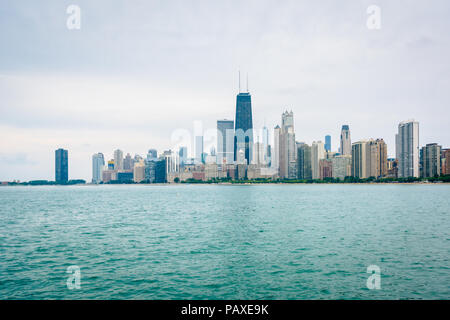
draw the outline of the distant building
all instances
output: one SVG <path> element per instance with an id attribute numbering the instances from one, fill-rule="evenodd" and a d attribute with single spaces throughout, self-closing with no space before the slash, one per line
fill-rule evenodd
<path id="1" fill-rule="evenodd" d="M 325 151 L 330 152 L 331 150 L 331 137 L 330 135 L 326 135 L 325 138 Z"/>
<path id="2" fill-rule="evenodd" d="M 195 139 L 195 161 L 198 163 L 203 163 L 204 161 L 204 147 L 203 142 L 204 144 L 203 136 L 196 136 Z"/>
<path id="3" fill-rule="evenodd" d="M 60 149 L 56 150 L 55 153 L 55 179 L 56 183 L 60 184 L 64 184 L 68 182 L 68 151 L 60 148 Z"/>
<path id="4" fill-rule="evenodd" d="M 115 174 L 117 173 L 113 170 L 107 169 L 109 170 L 104 170 L 102 173 L 102 179 L 103 183 L 108 183 L 113 180 L 116 180 Z"/>
<path id="5" fill-rule="evenodd" d="M 325 158 L 325 152 L 324 145 L 322 141 L 315 141 L 312 143 L 311 152 L 311 163 L 312 175 L 312 179 L 320 179 L 320 160 Z"/>
<path id="6" fill-rule="evenodd" d="M 340 143 L 340 150 L 339 150 L 341 155 L 351 155 L 352 153 L 352 145 L 351 141 L 350 130 L 348 125 L 343 125 L 341 130 Z"/>
<path id="7" fill-rule="evenodd" d="M 273 151 L 271 157 L 271 167 L 279 176 L 279 163 L 280 157 L 279 159 L 280 145 L 280 138 L 281 130 L 279 126 L 277 125 L 274 129 L 274 144 Z"/>
<path id="8" fill-rule="evenodd" d="M 372 139 L 367 142 L 369 142 L 370 154 L 370 158 L 367 159 L 369 162 L 368 166 L 370 166 L 368 173 L 369 177 L 377 177 L 375 178 L 385 177 L 387 174 L 387 146 L 383 139 L 372 140 Z"/>
<path id="9" fill-rule="evenodd" d="M 228 164 L 232 164 L 234 160 L 234 120 L 217 120 L 217 162 L 219 165 Z"/>
<path id="10" fill-rule="evenodd" d="M 150 160 L 146 160 L 145 163 L 145 167 L 144 171 L 145 177 L 145 181 L 148 183 L 155 183 L 156 181 L 156 170 L 158 159 L 155 158 L 154 160 L 153 158 Z"/>
<path id="11" fill-rule="evenodd" d="M 166 159 L 167 158 L 163 157 L 156 162 L 155 175 L 155 183 L 166 183 L 167 181 L 166 161 Z"/>
<path id="12" fill-rule="evenodd" d="M 388 158 L 387 161 L 387 173 L 386 177 L 393 178 L 398 178 L 398 160 L 394 158 Z"/>
<path id="13" fill-rule="evenodd" d="M 147 155 L 146 160 L 149 161 L 153 160 L 156 161 L 158 157 L 157 152 L 157 150 L 155 149 L 149 149 Z"/>
<path id="14" fill-rule="evenodd" d="M 294 127 L 294 119 L 293 112 L 285 111 L 282 115 L 282 124 L 280 134 L 279 143 L 280 141 L 279 156 L 280 178 L 285 179 L 291 178 L 296 175 L 292 170 L 295 170 L 296 164 L 297 149 L 296 147 Z M 291 173 L 288 171 L 291 167 Z"/>
<path id="15" fill-rule="evenodd" d="M 450 149 L 443 149 L 441 153 L 441 174 L 444 175 L 450 175 Z"/>
<path id="16" fill-rule="evenodd" d="M 116 174 L 116 180 L 120 182 L 132 182 L 133 180 L 133 172 L 131 171 L 118 171 Z"/>
<path id="17" fill-rule="evenodd" d="M 101 153 L 97 153 L 92 156 L 92 183 L 96 184 L 100 183 L 103 179 L 103 172 L 105 164 L 104 155 Z"/>
<path id="18" fill-rule="evenodd" d="M 252 160 L 253 141 L 254 143 L 253 134 L 252 109 L 251 102 L 251 96 L 249 92 L 244 93 L 240 92 L 238 93 L 236 100 L 235 132 L 234 141 L 234 160 L 238 162 L 239 161 L 244 164 L 250 164 Z"/>
<path id="19" fill-rule="evenodd" d="M 332 160 L 330 159 L 321 159 L 319 163 L 319 179 L 332 178 L 333 176 L 333 171 Z"/>
<path id="20" fill-rule="evenodd" d="M 357 178 L 364 179 L 369 178 L 370 174 L 370 147 L 368 141 L 364 140 L 365 141 L 360 141 L 352 144 L 352 176 Z"/>
<path id="21" fill-rule="evenodd" d="M 145 181 L 145 168 L 146 166 L 144 160 L 142 160 L 134 164 L 133 169 L 133 178 L 134 182 L 139 183 L 143 181 Z"/>
<path id="22" fill-rule="evenodd" d="M 441 173 L 441 151 L 442 147 L 436 143 L 431 143 L 423 147 L 420 151 L 420 167 L 421 177 L 438 177 Z"/>
<path id="23" fill-rule="evenodd" d="M 132 170 L 134 165 L 134 163 L 133 159 L 129 153 L 128 152 L 125 158 L 124 157 L 123 166 L 123 170 Z"/>
<path id="24" fill-rule="evenodd" d="M 108 161 L 107 168 L 109 170 L 114 170 L 114 160 L 112 159 Z"/>
<path id="25" fill-rule="evenodd" d="M 253 146 L 253 151 L 252 164 L 255 164 L 260 166 L 265 164 L 264 156 L 265 154 L 264 150 L 265 152 L 264 144 L 260 142 L 255 142 Z"/>
<path id="26" fill-rule="evenodd" d="M 311 148 L 309 145 L 302 143 L 297 143 L 297 169 L 298 179 L 310 180 L 312 179 L 311 158 Z"/>
<path id="27" fill-rule="evenodd" d="M 396 136 L 396 157 L 398 160 L 398 177 L 419 177 L 419 122 L 412 120 L 408 120 L 410 121 L 401 122 L 398 127 L 398 133 Z"/>
<path id="28" fill-rule="evenodd" d="M 183 146 L 179 148 L 179 156 L 180 166 L 184 166 L 186 164 L 188 156 L 187 153 L 187 147 Z"/>
<path id="29" fill-rule="evenodd" d="M 114 170 L 118 171 L 124 169 L 123 156 L 123 152 L 120 150 L 118 149 L 114 151 Z"/>
<path id="30" fill-rule="evenodd" d="M 339 155 L 331 159 L 332 163 L 332 177 L 336 179 L 344 180 L 347 176 L 351 176 L 352 174 L 352 156 L 350 155 Z"/>

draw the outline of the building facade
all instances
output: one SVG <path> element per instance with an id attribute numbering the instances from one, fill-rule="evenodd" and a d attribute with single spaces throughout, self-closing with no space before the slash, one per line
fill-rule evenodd
<path id="1" fill-rule="evenodd" d="M 105 165 L 104 155 L 101 153 L 97 153 L 92 156 L 92 183 L 96 184 L 100 183 L 103 179 L 103 172 Z"/>
<path id="2" fill-rule="evenodd" d="M 325 154 L 324 143 L 321 141 L 315 141 L 312 143 L 311 150 L 311 163 L 312 179 L 320 179 L 320 160 L 325 158 Z"/>
<path id="3" fill-rule="evenodd" d="M 423 147 L 420 151 L 420 169 L 421 177 L 438 177 L 441 173 L 441 151 L 442 147 L 436 143 L 431 143 Z"/>
<path id="4" fill-rule="evenodd" d="M 60 148 L 55 151 L 55 179 L 56 183 L 60 184 L 64 184 L 68 182 L 68 150 L 67 150 Z"/>
<path id="5" fill-rule="evenodd" d="M 341 155 L 351 155 L 352 153 L 352 145 L 351 141 L 350 130 L 348 125 L 343 125 L 341 130 L 340 143 L 340 150 L 339 150 Z"/>
<path id="6" fill-rule="evenodd" d="M 408 120 L 410 121 L 401 122 L 398 127 L 398 132 L 396 136 L 396 157 L 398 160 L 398 177 L 419 177 L 419 122 L 412 120 Z"/>
<path id="7" fill-rule="evenodd" d="M 253 130 L 252 113 L 251 96 L 249 92 L 243 93 L 240 92 L 237 96 L 236 101 L 235 131 L 234 140 L 234 161 L 241 162 L 246 164 L 250 164 L 252 159 L 253 139 Z M 243 159 L 241 158 L 243 153 Z"/>

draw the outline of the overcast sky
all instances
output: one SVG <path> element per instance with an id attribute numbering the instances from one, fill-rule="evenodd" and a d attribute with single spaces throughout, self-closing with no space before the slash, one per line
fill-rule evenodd
<path id="1" fill-rule="evenodd" d="M 241 0 L 173 1 L 104 1 L 98 0 L 46 1 L 2 0 L 0 4 L 0 180 L 54 179 L 54 150 L 60 147 L 69 149 L 69 178 L 91 179 L 91 155 L 102 151 L 108 159 L 113 158 L 113 150 L 119 148 L 126 153 L 145 155 L 149 148 L 155 148 L 160 152 L 173 146 L 172 134 L 183 129 L 193 132 L 194 121 L 202 121 L 203 129 L 215 128 L 217 119 L 234 119 L 239 68 L 245 88 L 245 75 L 249 73 L 249 88 L 252 95 L 254 128 L 260 128 L 265 124 L 270 128 L 280 123 L 281 113 L 286 109 L 294 111 L 296 140 L 310 143 L 328 134 L 332 136 L 333 149 L 337 151 L 341 126 L 349 124 L 353 142 L 369 138 L 385 138 L 391 156 L 395 154 L 394 138 L 398 122 L 413 118 L 420 122 L 420 145 L 435 142 L 450 148 L 449 112 L 450 94 L 450 4 L 449 0 L 435 1 L 360 1 Z M 66 7 L 76 3 L 81 9 L 81 30 L 68 30 Z M 372 3 L 381 7 L 381 30 L 372 30 L 367 27 L 367 9 Z"/>

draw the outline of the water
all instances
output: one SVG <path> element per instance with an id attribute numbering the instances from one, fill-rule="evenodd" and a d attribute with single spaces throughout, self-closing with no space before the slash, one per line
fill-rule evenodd
<path id="1" fill-rule="evenodd" d="M 0 187 L 0 299 L 450 299 L 450 284 L 450 185 L 250 185 L 242 186 L 210 185 L 132 186 Z M 381 290 L 369 290 L 366 285 L 368 265 L 378 265 L 381 269 Z M 69 290 L 67 286 L 67 268 L 74 265 L 81 268 L 81 288 Z"/>

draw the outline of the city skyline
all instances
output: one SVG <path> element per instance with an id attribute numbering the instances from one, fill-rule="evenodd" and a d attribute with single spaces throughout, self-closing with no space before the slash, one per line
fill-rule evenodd
<path id="1" fill-rule="evenodd" d="M 260 129 L 265 124 L 270 131 L 279 123 L 279 115 L 287 109 L 295 113 L 296 140 L 311 144 L 329 134 L 332 138 L 332 150 L 337 150 L 342 124 L 348 124 L 352 130 L 352 141 L 382 137 L 388 146 L 388 157 L 395 157 L 395 138 L 398 123 L 411 118 L 421 121 L 420 146 L 436 142 L 443 146 L 450 146 L 450 134 L 441 118 L 448 110 L 450 75 L 446 67 L 450 49 L 447 13 L 450 5 L 447 1 L 435 1 L 432 6 L 416 0 L 406 11 L 400 3 L 381 1 L 382 29 L 370 31 L 366 25 L 368 2 L 363 4 L 324 1 L 319 4 L 310 3 L 265 1 L 239 3 L 242 10 L 236 11 L 233 3 L 188 4 L 165 2 L 155 10 L 151 3 L 141 3 L 132 7 L 111 7 L 108 16 L 103 13 L 107 2 L 81 3 L 82 21 L 80 30 L 66 30 L 66 4 L 43 1 L 39 3 L 2 3 L 0 13 L 0 39 L 3 49 L 0 55 L 0 135 L 0 180 L 54 179 L 53 151 L 61 147 L 69 150 L 69 176 L 91 180 L 91 154 L 104 151 L 106 160 L 111 158 L 111 150 L 121 149 L 132 154 L 145 154 L 150 147 L 162 151 L 169 148 L 171 132 L 179 127 L 193 131 L 193 122 L 202 118 L 204 128 L 215 128 L 217 119 L 232 119 L 235 109 L 236 78 L 237 69 L 249 75 L 249 89 L 252 93 L 253 128 Z"/>

